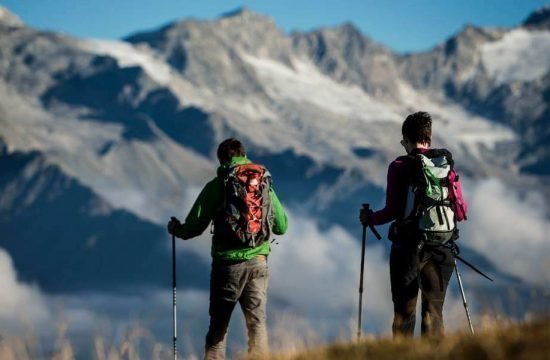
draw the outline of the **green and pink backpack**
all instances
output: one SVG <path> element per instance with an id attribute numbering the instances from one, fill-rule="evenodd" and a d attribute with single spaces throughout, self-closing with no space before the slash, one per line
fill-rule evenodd
<path id="1" fill-rule="evenodd" d="M 457 173 L 455 169 L 452 155 L 447 149 L 431 149 L 423 153 L 416 153 L 409 156 L 412 165 L 411 169 L 403 222 L 411 224 L 420 235 L 423 243 L 427 245 L 441 245 L 458 238 L 457 222 L 467 220 L 467 204 L 462 193 L 462 187 Z"/>

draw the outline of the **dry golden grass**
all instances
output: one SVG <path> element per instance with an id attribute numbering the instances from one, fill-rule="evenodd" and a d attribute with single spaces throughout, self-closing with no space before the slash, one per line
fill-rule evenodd
<path id="1" fill-rule="evenodd" d="M 148 330 L 140 326 L 129 327 L 124 337 L 120 342 L 114 342 L 105 337 L 97 335 L 93 339 L 93 345 L 89 353 L 80 354 L 80 356 L 76 356 L 73 346 L 67 338 L 67 332 L 68 326 L 66 322 L 62 322 L 57 325 L 57 338 L 54 343 L 53 350 L 45 350 L 40 347 L 38 343 L 33 337 L 31 333 L 23 336 L 12 336 L 0 337 L 0 360 L 32 360 L 36 359 L 61 360 L 72 360 L 81 358 L 99 360 L 138 360 L 142 359 L 151 360 L 157 360 L 172 359 L 172 350 L 166 345 L 159 343 Z M 145 342 L 146 346 L 146 351 L 141 347 Z"/>
<path id="2" fill-rule="evenodd" d="M 479 330 L 474 336 L 467 333 L 453 333 L 441 338 L 431 338 L 393 339 L 386 337 L 377 338 L 371 335 L 361 342 L 342 342 L 324 346 L 317 346 L 321 340 L 314 337 L 304 342 L 295 336 L 291 339 L 272 333 L 272 340 L 278 340 L 281 353 L 271 355 L 270 360 L 327 360 L 332 359 L 407 360 L 480 359 L 527 360 L 550 359 L 550 318 L 519 325 L 507 321 L 482 318 L 478 325 Z M 121 342 L 114 343 L 106 338 L 99 336 L 94 337 L 92 351 L 85 357 L 97 360 L 134 360 L 143 359 L 160 360 L 172 358 L 171 348 L 165 344 L 158 343 L 147 329 L 138 326 L 129 329 Z M 71 360 L 76 358 L 73 349 L 66 337 L 66 326 L 62 323 L 59 327 L 54 352 L 45 352 L 31 334 L 24 337 L 8 337 L 0 338 L 0 360 L 27 360 L 34 359 Z M 246 358 L 244 350 L 240 353 L 234 354 L 233 358 Z M 145 349 L 140 346 L 144 341 L 149 344 Z M 200 356 L 188 356 L 187 359 L 198 359 Z M 285 320 L 282 325 L 289 325 Z M 303 331 L 303 327 L 297 326 Z"/>
<path id="3" fill-rule="evenodd" d="M 387 338 L 377 339 L 370 339 L 353 343 L 339 343 L 325 347 L 311 349 L 299 354 L 285 354 L 273 355 L 269 360 L 318 360 L 341 359 L 350 360 L 359 359 L 382 360 L 473 359 L 477 360 L 492 359 L 529 360 L 550 359 L 550 318 L 529 324 L 518 325 L 506 324 L 494 324 L 491 328 L 487 327 L 481 330 L 474 335 L 463 333 L 450 334 L 441 338 L 433 338 L 391 339 Z"/>

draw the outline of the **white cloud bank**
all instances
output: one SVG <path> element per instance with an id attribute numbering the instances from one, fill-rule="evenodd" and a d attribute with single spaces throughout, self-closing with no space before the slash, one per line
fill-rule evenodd
<path id="1" fill-rule="evenodd" d="M 18 281 L 15 269 L 11 258 L 7 252 L 0 248 L 0 277 L 1 281 L 0 292 L 0 322 L 4 331 L 11 329 L 13 330 L 22 324 L 29 325 L 46 321 L 49 315 L 45 300 L 39 289 L 33 286 L 22 283 Z"/>
<path id="2" fill-rule="evenodd" d="M 516 276 L 530 284 L 547 286 L 550 282 L 550 224 L 548 217 L 547 206 L 542 195 L 534 191 L 526 191 L 522 194 L 495 179 L 488 179 L 471 184 L 466 195 L 469 202 L 469 212 L 463 238 L 464 243 L 484 255 L 498 268 L 502 271 Z"/>
<path id="3" fill-rule="evenodd" d="M 358 225 L 353 234 L 338 226 L 332 226 L 325 230 L 320 229 L 315 221 L 301 214 L 290 213 L 289 233 L 279 238 L 269 258 L 270 270 L 269 310 L 272 346 L 284 350 L 296 344 L 310 344 L 338 337 L 345 339 L 353 339 L 357 318 L 358 291 L 361 251 L 361 229 Z M 549 277 L 548 264 L 550 226 L 546 216 L 546 207 L 541 196 L 531 191 L 521 195 L 496 180 L 484 180 L 465 184 L 470 207 L 469 220 L 463 227 L 463 242 L 484 255 L 503 271 L 519 277 L 532 284 L 548 284 Z M 158 340 L 167 344 L 171 329 L 171 294 L 164 291 L 132 295 L 94 294 L 53 297 L 41 294 L 38 289 L 17 281 L 16 273 L 9 255 L 0 249 L 0 273 L 3 285 L 0 289 L 0 321 L 16 323 L 27 318 L 53 326 L 50 311 L 59 302 L 64 303 L 63 315 L 77 334 L 87 330 L 92 334 L 103 320 L 112 323 L 112 331 L 106 336 L 123 342 L 127 326 L 137 323 L 150 329 Z M 389 333 L 392 319 L 392 307 L 388 263 L 384 253 L 385 244 L 369 240 L 366 250 L 363 325 L 364 332 Z M 178 304 L 181 345 L 190 353 L 201 354 L 204 337 L 208 324 L 208 292 L 180 288 L 178 292 Z M 467 329 L 463 307 L 458 294 L 448 292 L 445 311 L 447 329 Z M 210 236 L 207 230 L 201 238 L 178 243 L 178 249 L 191 250 L 210 263 Z M 235 309 L 229 349 L 243 350 L 245 336 L 240 310 Z M 476 306 L 474 294 L 467 293 L 475 314 Z M 190 207 L 189 201 L 185 201 L 184 208 Z"/>
<path id="4" fill-rule="evenodd" d="M 104 349 L 99 349 L 95 343 L 95 349 L 104 355 L 121 354 L 126 343 L 131 343 L 137 350 L 140 345 L 145 343 L 167 354 L 171 351 L 169 347 L 172 328 L 172 291 L 145 290 L 139 294 L 90 293 L 53 295 L 43 293 L 36 287 L 19 281 L 11 258 L 7 252 L 0 248 L 0 339 L 6 338 L 5 345 L 0 340 L 0 357 L 17 350 L 20 345 L 26 347 L 26 353 L 31 358 L 38 358 L 69 349 L 78 357 L 96 341 L 107 342 Z M 178 329 L 180 333 L 180 355 L 187 359 L 196 359 L 196 354 L 202 353 L 203 339 L 208 326 L 208 292 L 194 289 L 178 289 Z M 154 350 L 139 348 L 145 358 L 149 358 Z M 37 347 L 33 339 L 38 339 L 41 345 Z M 104 358 L 97 352 L 98 358 Z"/>
<path id="5" fill-rule="evenodd" d="M 361 228 L 358 222 L 357 240 L 340 226 L 334 226 L 322 232 L 312 220 L 299 216 L 291 216 L 289 233 L 279 240 L 279 245 L 275 245 L 270 259 L 271 285 L 271 296 L 283 299 L 288 303 L 293 312 L 308 319 L 317 328 L 321 325 L 329 326 L 332 332 L 341 332 L 349 329 L 349 322 L 357 319 L 358 295 L 361 253 Z M 382 245 L 369 242 L 366 249 L 363 302 L 364 320 L 364 330 L 380 332 L 388 330 L 391 324 L 391 312 L 389 282 L 389 271 Z"/>
<path id="6" fill-rule="evenodd" d="M 356 239 L 340 226 L 333 226 L 325 231 L 321 230 L 312 219 L 289 212 L 289 232 L 282 236 L 276 236 L 278 244 L 273 244 L 269 262 L 270 273 L 269 286 L 269 297 L 286 305 L 285 309 L 315 325 L 323 324 L 331 328 L 331 333 L 348 330 L 350 319 L 357 317 L 358 293 L 361 253 L 361 228 L 358 222 Z M 368 243 L 366 251 L 363 303 L 364 315 L 364 330 L 376 332 L 387 331 L 391 326 L 392 308 L 390 298 L 389 270 L 382 243 Z M 178 250 L 186 249 L 200 256 L 206 262 L 210 262 L 210 235 L 208 229 L 201 237 L 178 243 Z M 282 309 L 270 309 L 274 313 L 281 313 Z"/>

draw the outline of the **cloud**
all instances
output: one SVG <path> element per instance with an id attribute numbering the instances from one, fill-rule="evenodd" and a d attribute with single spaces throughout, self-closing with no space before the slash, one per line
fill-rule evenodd
<path id="1" fill-rule="evenodd" d="M 172 290 L 147 289 L 143 288 L 139 292 L 130 294 L 96 293 L 64 295 L 55 299 L 62 308 L 60 316 L 66 323 L 69 329 L 68 337 L 81 348 L 87 346 L 95 336 L 109 341 L 111 345 L 120 348 L 122 344 L 130 338 L 136 341 L 136 347 L 140 340 L 133 336 L 138 329 L 142 340 L 151 345 L 162 345 L 165 351 L 171 351 L 172 337 Z M 178 344 L 180 356 L 189 357 L 202 353 L 204 337 L 208 328 L 208 291 L 179 288 L 177 292 L 177 314 Z M 151 356 L 151 349 L 140 348 L 140 354 L 146 358 Z"/>
<path id="2" fill-rule="evenodd" d="M 350 331 L 350 322 L 357 322 L 359 280 L 361 253 L 361 227 L 357 225 L 357 239 L 340 226 L 333 226 L 326 230 L 321 230 L 314 220 L 289 212 L 290 225 L 288 233 L 283 236 L 276 236 L 278 244 L 272 244 L 272 252 L 269 258 L 270 276 L 269 290 L 270 304 L 268 311 L 274 319 L 287 317 L 290 312 L 294 318 L 301 318 L 303 323 L 316 329 L 323 328 L 321 338 Z M 368 243 L 366 251 L 363 305 L 364 330 L 371 332 L 384 332 L 390 329 L 392 312 L 388 264 L 385 258 L 383 243 Z M 188 241 L 178 243 L 178 251 L 188 250 L 198 255 L 206 262 L 211 262 L 210 252 L 211 236 L 208 229 L 203 235 Z M 194 198 L 189 195 L 186 199 Z"/>
<path id="3" fill-rule="evenodd" d="M 360 229 L 358 224 L 357 239 L 340 226 L 333 226 L 325 231 L 320 230 L 314 221 L 302 216 L 294 215 L 290 224 L 289 232 L 278 240 L 279 245 L 275 245 L 269 259 L 270 267 L 270 293 L 272 297 L 284 300 L 291 311 L 308 320 L 317 329 L 328 328 L 327 334 L 339 333 L 349 329 L 350 320 L 357 318 L 358 304 L 358 292 L 361 254 Z M 388 330 L 391 324 L 392 306 L 387 302 L 390 298 L 389 271 L 382 244 L 368 242 L 366 253 L 364 280 L 363 307 L 364 330 L 380 332 Z"/>
<path id="4" fill-rule="evenodd" d="M 271 298 L 282 298 L 288 302 L 287 312 L 292 314 L 293 323 L 282 309 L 272 309 L 282 320 L 276 319 L 274 326 L 275 341 L 280 342 L 280 327 L 284 325 L 286 338 L 291 331 L 293 341 L 307 345 L 326 341 L 335 335 L 346 340 L 352 339 L 355 335 L 358 311 L 358 292 L 361 252 L 361 227 L 357 226 L 355 237 L 340 226 L 334 226 L 322 232 L 313 220 L 297 215 L 291 217 L 292 221 L 289 233 L 279 240 L 279 245 L 275 246 L 269 260 L 271 273 L 270 294 Z M 363 331 L 389 335 L 393 318 L 393 305 L 391 296 L 388 260 L 383 247 L 388 244 L 368 240 L 366 250 L 363 302 Z M 461 298 L 455 285 L 455 277 L 453 273 L 445 301 L 444 312 L 445 324 L 448 330 L 467 330 L 468 326 Z M 421 300 L 419 291 L 417 318 L 417 333 L 420 333 L 420 314 Z M 473 317 L 476 306 L 468 298 Z M 283 344 L 277 344 L 280 348 L 289 349 L 288 341 Z M 368 231 L 368 239 L 375 239 Z"/>
<path id="5" fill-rule="evenodd" d="M 119 294 L 97 292 L 69 294 L 48 294 L 41 292 L 39 288 L 19 281 L 12 259 L 6 251 L 0 248 L 0 277 L 2 281 L 0 288 L 0 336 L 16 337 L 28 341 L 29 331 L 40 339 L 42 348 L 36 349 L 29 343 L 31 355 L 41 357 L 48 353 L 55 352 L 67 339 L 77 355 L 91 346 L 96 336 L 108 341 L 111 347 L 120 348 L 132 333 L 133 329 L 147 329 L 150 334 L 146 340 L 153 344 L 171 344 L 172 320 L 172 291 L 165 291 L 143 288 L 139 293 Z M 208 292 L 194 289 L 178 289 L 178 327 L 180 331 L 180 342 L 186 346 L 180 351 L 191 358 L 197 349 L 197 353 L 202 353 L 203 338 L 208 326 Z"/>
<path id="6" fill-rule="evenodd" d="M 7 252 L 0 248 L 0 277 L 2 281 L 0 288 L 0 324 L 1 322 L 4 330 L 9 329 L 14 330 L 22 324 L 29 325 L 34 325 L 38 323 L 43 323 L 49 318 L 49 314 L 45 299 L 38 288 L 18 281 L 15 269 L 11 258 Z"/>
<path id="7" fill-rule="evenodd" d="M 355 335 L 358 305 L 358 292 L 361 252 L 361 228 L 347 229 L 335 225 L 322 230 L 315 220 L 303 214 L 289 211 L 290 225 L 288 233 L 277 238 L 278 244 L 273 244 L 269 259 L 270 273 L 269 303 L 268 307 L 272 345 L 282 350 L 325 342 L 335 338 L 350 339 Z M 91 339 L 98 334 L 118 345 L 124 341 L 131 326 L 141 326 L 150 330 L 155 342 L 161 343 L 169 350 L 171 335 L 172 291 L 145 289 L 135 294 L 119 294 L 101 293 L 49 295 L 43 294 L 35 287 L 19 282 L 9 255 L 0 249 L 0 273 L 4 283 L 0 291 L 0 321 L 20 321 L 21 317 L 36 319 L 44 325 L 40 328 L 50 332 L 60 317 L 66 320 L 69 327 L 68 336 Z M 550 230 L 542 197 L 533 192 L 515 193 L 496 180 L 465 183 L 470 206 L 469 221 L 462 227 L 464 243 L 486 256 L 504 271 L 536 284 L 548 284 L 547 257 L 550 249 L 545 237 Z M 391 298 L 388 263 L 385 248 L 390 244 L 376 241 L 369 232 L 366 254 L 364 287 L 363 328 L 364 332 L 390 333 L 393 309 Z M 202 354 L 203 341 L 208 325 L 208 291 L 178 288 L 178 327 L 181 351 L 189 356 Z M 453 284 L 448 293 L 444 310 L 447 329 L 468 329 L 460 296 Z M 246 349 L 244 327 L 241 312 L 237 308 L 233 314 L 229 342 L 229 352 Z M 191 251 L 210 263 L 210 233 L 206 231 L 200 238 L 178 243 L 178 249 Z M 200 189 L 190 189 L 181 208 L 187 211 Z M 472 291 L 470 308 L 476 313 L 475 295 Z M 62 308 L 51 316 L 52 310 Z M 182 212 L 181 221 L 187 213 Z"/>
<path id="8" fill-rule="evenodd" d="M 550 231 L 550 223 L 547 216 L 548 212 L 543 195 L 531 190 L 518 191 L 496 179 L 487 179 L 470 184 L 466 197 L 469 202 L 469 209 L 468 220 L 463 228 L 463 243 L 476 250 L 485 256 L 498 268 L 502 271 L 516 276 L 530 284 L 547 286 L 550 282 L 550 242 L 548 238 Z"/>

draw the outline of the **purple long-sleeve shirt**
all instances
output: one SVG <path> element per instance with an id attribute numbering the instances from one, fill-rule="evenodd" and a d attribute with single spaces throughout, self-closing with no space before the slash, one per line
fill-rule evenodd
<path id="1" fill-rule="evenodd" d="M 387 177 L 386 200 L 385 207 L 382 209 L 373 213 L 371 219 L 373 225 L 379 225 L 387 223 L 396 219 L 403 215 L 406 203 L 410 162 L 408 156 L 400 156 L 389 165 Z M 429 149 L 418 148 L 416 151 L 423 153 Z"/>

